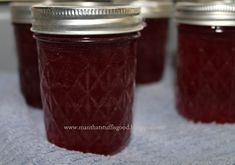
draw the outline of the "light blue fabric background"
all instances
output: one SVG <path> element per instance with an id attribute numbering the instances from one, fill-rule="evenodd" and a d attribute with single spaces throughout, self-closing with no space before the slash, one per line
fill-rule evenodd
<path id="1" fill-rule="evenodd" d="M 96 164 L 100 165 L 111 164 L 125 164 L 174 165 L 233 165 L 235 162 L 235 125 L 195 124 L 187 121 L 177 114 L 174 107 L 173 80 L 169 71 L 161 83 L 143 87 L 138 87 L 136 91 L 136 95 L 134 113 L 134 127 L 132 139 L 128 147 L 120 153 L 114 156 L 108 157 L 65 150 L 48 143 L 45 137 L 45 132 L 43 122 L 43 116 L 42 111 L 27 107 L 19 91 L 17 75 L 13 74 L 0 74 L 0 165 L 32 165 L 73 164 L 77 165 Z"/>

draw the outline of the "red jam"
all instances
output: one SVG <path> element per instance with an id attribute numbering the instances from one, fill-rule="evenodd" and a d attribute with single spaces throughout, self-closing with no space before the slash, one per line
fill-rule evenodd
<path id="1" fill-rule="evenodd" d="M 184 25 L 182 24 L 178 26 L 178 42 L 177 73 L 177 105 L 180 113 L 187 118 L 196 121 L 226 123 L 235 123 L 235 95 L 233 91 L 235 91 L 235 58 L 234 54 L 235 48 L 235 27 L 220 27 L 202 26 Z"/>
<path id="2" fill-rule="evenodd" d="M 168 18 L 154 19 L 149 19 L 151 18 L 147 19 L 146 20 L 147 27 L 142 31 L 140 40 L 138 44 L 137 63 L 137 77 L 136 79 L 138 84 L 142 84 L 151 83 L 159 81 L 162 77 L 164 68 L 165 50 L 167 37 L 168 23 Z"/>
<path id="3" fill-rule="evenodd" d="M 14 29 L 16 38 L 16 42 L 18 55 L 19 68 L 20 82 L 21 90 L 25 98 L 28 105 L 35 107 L 41 108 L 42 106 L 40 92 L 40 85 L 38 69 L 38 64 L 37 53 L 36 42 L 33 38 L 32 35 L 33 35 L 31 31 L 30 32 L 31 24 L 22 24 L 14 23 Z"/>
<path id="4" fill-rule="evenodd" d="M 84 152 L 88 152 L 108 155 L 117 153 L 127 145 L 130 139 L 132 120 L 132 112 L 133 96 L 136 68 L 136 38 L 140 35 L 137 33 L 96 36 L 83 36 L 49 35 L 44 35 L 36 34 L 36 37 L 39 50 L 39 62 L 43 107 L 45 114 L 45 121 L 48 140 L 57 145 L 72 150 L 78 150 Z M 118 131 L 111 128 L 107 129 L 97 129 L 97 126 L 110 126 L 114 128 L 123 127 Z M 83 130 L 84 126 L 89 126 L 89 128 Z"/>

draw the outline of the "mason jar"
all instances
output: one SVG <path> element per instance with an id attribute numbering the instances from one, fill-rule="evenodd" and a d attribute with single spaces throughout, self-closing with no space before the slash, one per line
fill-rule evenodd
<path id="1" fill-rule="evenodd" d="M 137 40 L 140 35 L 139 31 L 143 28 L 142 21 L 139 8 L 120 5 L 87 6 L 86 3 L 80 3 L 76 5 L 63 4 L 50 4 L 33 6 L 32 11 L 34 18 L 32 30 L 37 41 L 38 52 L 39 56 L 39 69 L 41 81 L 41 90 L 47 137 L 50 142 L 68 149 L 107 155 L 112 155 L 122 150 L 129 143 L 131 132 L 133 95 L 136 70 L 136 48 Z"/>
<path id="2" fill-rule="evenodd" d="M 167 44 L 168 26 L 169 19 L 173 11 L 173 3 L 169 0 L 162 1 L 158 0 L 137 0 L 131 4 L 141 7 L 141 11 L 142 15 L 145 19 L 146 26 L 142 33 L 141 37 L 138 44 L 137 61 L 137 75 L 136 80 L 137 84 L 145 84 L 157 82 L 161 79 L 164 71 L 165 57 L 165 49 Z"/>
<path id="3" fill-rule="evenodd" d="M 31 6 L 37 4 L 34 2 L 14 2 L 12 3 L 11 4 L 11 13 L 13 26 L 14 28 L 16 44 L 17 49 L 18 61 L 19 74 L 20 82 L 20 87 L 26 101 L 28 105 L 35 107 L 41 108 L 40 86 L 39 83 L 40 83 L 38 69 L 38 64 L 37 53 L 36 42 L 33 38 L 33 34 L 30 30 L 32 21 L 31 11 L 30 10 Z"/>
<path id="4" fill-rule="evenodd" d="M 178 23 L 178 43 L 177 66 L 177 88 L 176 95 L 178 111 L 185 117 L 194 121 L 226 123 L 235 123 L 235 44 L 234 40 L 235 36 L 235 4 L 218 2 L 214 3 L 184 3 L 182 2 L 177 5 L 176 19 Z"/>

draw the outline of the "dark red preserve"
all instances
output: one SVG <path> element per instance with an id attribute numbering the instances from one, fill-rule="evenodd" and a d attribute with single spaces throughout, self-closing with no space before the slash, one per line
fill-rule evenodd
<path id="1" fill-rule="evenodd" d="M 172 2 L 167 0 L 163 2 L 164 1 L 142 0 L 137 0 L 133 4 L 142 7 L 142 15 L 145 19 L 146 26 L 145 27 L 141 34 L 141 37 L 138 43 L 137 59 L 137 73 L 136 80 L 137 84 L 146 84 L 156 82 L 161 80 L 163 74 L 165 61 L 165 49 L 167 44 L 168 24 L 169 18 L 171 14 L 173 5 Z"/>
<path id="2" fill-rule="evenodd" d="M 177 69 L 177 107 L 179 112 L 185 117 L 194 121 L 228 123 L 234 123 L 235 121 L 235 63 L 235 43 L 234 39 L 235 35 L 234 19 L 229 21 L 224 18 L 216 21 L 208 19 L 207 22 L 201 21 L 193 22 L 194 24 L 182 21 L 183 14 L 179 15 L 178 36 L 178 46 Z M 217 4 L 216 7 L 212 4 L 206 4 L 215 8 L 218 10 L 226 6 L 228 11 L 218 12 L 208 9 L 207 13 L 204 13 L 204 19 L 206 14 L 215 15 L 219 13 L 225 15 L 230 13 L 228 12 L 235 12 L 226 4 Z M 194 4 L 194 9 L 206 10 Z M 177 7 L 182 10 L 185 4 L 181 4 Z M 198 15 L 198 19 L 200 20 L 200 15 Z M 211 23 L 215 23 L 215 26 Z"/>
<path id="3" fill-rule="evenodd" d="M 23 94 L 28 105 L 35 107 L 41 108 L 42 104 L 41 105 L 40 87 L 39 82 L 40 84 L 38 69 L 38 63 L 37 54 L 36 43 L 32 36 L 32 32 L 30 31 L 31 25 L 29 24 L 16 24 L 15 22 L 14 27 L 18 56 L 18 63 L 20 79 L 20 84 L 21 90 Z"/>
<path id="4" fill-rule="evenodd" d="M 17 49 L 18 61 L 19 74 L 20 82 L 20 87 L 26 101 L 28 105 L 39 108 L 43 107 L 42 106 L 40 92 L 40 83 L 38 69 L 38 62 L 37 53 L 36 42 L 33 38 L 33 35 L 31 31 L 30 32 L 32 17 L 31 19 L 30 7 L 31 7 L 33 3 L 22 3 L 18 2 L 20 3 L 12 3 L 11 7 L 12 11 L 12 18 L 14 29 Z"/>
<path id="5" fill-rule="evenodd" d="M 160 80 L 161 80 L 163 74 L 165 61 L 165 50 L 167 37 L 168 25 L 168 20 L 167 18 L 163 18 L 161 19 L 147 19 L 145 20 L 146 24 L 146 26 L 142 33 L 140 40 L 139 40 L 137 56 L 138 61 L 137 68 L 137 73 L 136 78 L 137 84 L 143 84 L 156 82 Z"/>
<path id="6" fill-rule="evenodd" d="M 130 139 L 132 122 L 132 113 L 133 95 L 136 70 L 136 46 L 139 35 L 138 31 L 142 29 L 141 19 L 136 20 L 138 24 L 128 24 L 121 22 L 129 15 L 131 21 L 135 21 L 139 14 L 139 9 L 126 6 L 102 6 L 98 9 L 96 6 L 83 8 L 80 6 L 69 7 L 65 6 L 57 7 L 51 6 L 52 11 L 59 11 L 67 21 L 65 24 L 54 25 L 58 18 L 51 13 L 42 12 L 47 9 L 44 5 L 32 8 L 36 20 L 33 29 L 37 43 L 39 55 L 39 63 L 41 83 L 41 89 L 47 136 L 48 140 L 52 143 L 68 149 L 107 155 L 112 155 L 122 150 L 128 143 Z M 47 17 L 51 18 L 46 26 L 41 27 L 36 24 L 42 17 Z M 64 9 L 76 13 L 76 19 L 64 13 Z M 118 28 L 112 24 L 108 24 L 110 17 L 118 22 Z M 94 18 L 99 19 L 101 24 L 91 27 Z M 86 20 L 83 28 L 79 23 L 82 19 Z M 79 15 L 86 10 L 89 16 Z M 74 27 L 68 26 L 74 22 Z M 101 9 L 105 12 L 100 15 Z M 90 9 L 95 12 L 89 13 Z"/>

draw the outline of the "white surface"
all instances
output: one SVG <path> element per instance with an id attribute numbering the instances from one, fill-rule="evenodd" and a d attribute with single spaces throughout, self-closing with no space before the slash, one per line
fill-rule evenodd
<path id="1" fill-rule="evenodd" d="M 26 106 L 20 93 L 19 93 L 17 77 L 15 74 L 0 74 L 0 154 L 0 164 L 19 165 L 31 164 L 35 165 L 68 164 L 124 164 L 182 165 L 196 164 L 203 165 L 233 165 L 235 162 L 235 125 L 198 124 L 191 123 L 180 117 L 176 112 L 174 108 L 174 96 L 171 76 L 169 73 L 162 83 L 138 88 L 136 92 L 135 108 L 134 112 L 134 127 L 132 139 L 130 144 L 123 152 L 111 157 L 107 157 L 89 154 L 84 154 L 77 152 L 67 151 L 50 144 L 46 141 L 44 128 L 42 111 L 32 109 Z"/>

